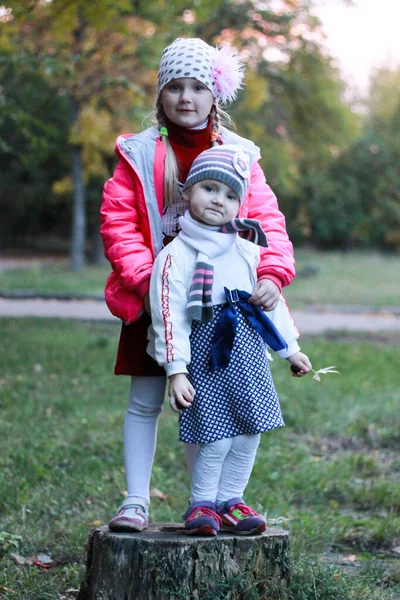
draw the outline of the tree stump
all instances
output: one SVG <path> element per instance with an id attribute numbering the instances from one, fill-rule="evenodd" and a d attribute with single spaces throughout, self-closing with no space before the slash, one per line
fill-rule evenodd
<path id="1" fill-rule="evenodd" d="M 135 534 L 113 533 L 105 526 L 92 529 L 87 546 L 87 570 L 77 600 L 252 600 L 256 598 L 282 598 L 282 593 L 289 578 L 289 532 L 269 527 L 264 534 L 253 536 L 240 536 L 222 533 L 213 538 L 187 536 L 181 524 L 155 523 L 148 530 Z"/>

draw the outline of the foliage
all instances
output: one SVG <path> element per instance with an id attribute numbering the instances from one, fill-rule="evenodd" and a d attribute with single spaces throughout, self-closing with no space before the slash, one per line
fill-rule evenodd
<path id="1" fill-rule="evenodd" d="M 82 0 L 10 0 L 2 14 L 2 36 L 0 40 L 0 72 L 3 83 L 0 92 L 0 155 L 6 176 L 2 180 L 0 207 L 16 206 L 6 212 L 2 234 L 3 244 L 20 243 L 21 236 L 29 231 L 69 238 L 72 216 L 79 209 L 88 221 L 88 236 L 93 239 L 98 228 L 98 209 L 103 181 L 112 173 L 114 140 L 121 132 L 142 130 L 148 123 L 156 87 L 158 62 L 162 49 L 177 36 L 199 36 L 212 44 L 233 43 L 247 65 L 247 85 L 229 111 L 238 125 L 238 133 L 254 140 L 261 150 L 261 164 L 285 214 L 291 238 L 297 243 L 308 242 L 323 248 L 374 247 L 396 249 L 400 246 L 399 205 L 399 70 L 380 69 L 374 73 L 364 124 L 343 99 L 345 87 L 323 44 L 319 21 L 313 14 L 313 2 L 306 0 L 256 3 L 252 0 L 230 2 L 205 0 L 190 7 L 182 0 L 171 3 L 164 0 L 144 3 L 133 0 L 99 0 L 95 3 Z M 78 153 L 83 164 L 82 188 L 88 196 L 76 202 L 78 184 L 71 179 L 71 159 Z M 74 212 L 70 207 L 75 189 Z"/>
<path id="2" fill-rule="evenodd" d="M 335 244 L 342 247 L 378 247 L 388 249 L 395 249 L 400 247 L 400 158 L 400 101 L 399 86 L 400 70 L 393 71 L 377 70 L 371 82 L 371 94 L 369 104 L 369 111 L 362 133 L 338 159 L 321 179 L 327 189 L 324 207 L 317 202 L 313 207 L 314 234 L 318 245 L 331 246 Z"/>
<path id="3" fill-rule="evenodd" d="M 65 141 L 68 130 L 66 125 L 68 109 L 64 98 L 55 96 L 53 90 L 39 74 L 30 61 L 22 58 L 19 54 L 12 56 L 5 54 L 0 61 L 0 77 L 2 84 L 0 95 L 0 158 L 2 167 L 1 188 L 1 208 L 3 216 L 0 222 L 0 238 L 3 246 L 12 243 L 26 235 L 37 236 L 41 235 L 44 221 L 48 228 L 56 231 L 63 230 L 63 223 L 68 221 L 68 206 L 59 203 L 57 197 L 51 192 L 51 185 L 68 166 L 68 154 L 65 150 Z"/>

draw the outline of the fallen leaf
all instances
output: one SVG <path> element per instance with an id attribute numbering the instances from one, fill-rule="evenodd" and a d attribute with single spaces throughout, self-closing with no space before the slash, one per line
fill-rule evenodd
<path id="1" fill-rule="evenodd" d="M 343 556 L 343 561 L 349 562 L 353 562 L 357 561 L 357 556 L 352 554 L 344 557 Z"/>
<path id="2" fill-rule="evenodd" d="M 164 501 L 168 500 L 169 496 L 158 489 L 156 488 L 152 488 L 150 491 L 150 497 L 154 497 Z"/>
<path id="3" fill-rule="evenodd" d="M 89 525 L 92 526 L 96 527 L 101 525 L 101 521 L 99 520 L 95 520 L 91 522 L 90 521 Z"/>
<path id="4" fill-rule="evenodd" d="M 73 588 L 66 590 L 65 594 L 61 594 L 58 596 L 58 600 L 75 600 L 79 591 L 79 589 L 76 589 Z"/>
<path id="5" fill-rule="evenodd" d="M 28 563 L 27 559 L 26 559 L 20 555 L 15 553 L 11 553 L 10 556 L 11 559 L 19 566 L 23 566 L 27 564 L 29 564 Z"/>
<path id="6" fill-rule="evenodd" d="M 30 557 L 29 562 L 29 564 L 40 567 L 45 569 L 49 568 L 53 566 L 54 562 L 49 556 L 43 553 L 39 553 L 38 555 Z"/>

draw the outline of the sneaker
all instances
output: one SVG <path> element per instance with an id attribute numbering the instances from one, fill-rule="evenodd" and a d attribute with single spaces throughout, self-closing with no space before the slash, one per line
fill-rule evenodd
<path id="1" fill-rule="evenodd" d="M 222 522 L 222 531 L 234 533 L 238 535 L 249 535 L 260 534 L 266 530 L 266 519 L 257 513 L 250 507 L 245 504 L 242 498 L 237 497 L 222 503 L 218 506 L 217 511 L 221 518 Z"/>
<path id="2" fill-rule="evenodd" d="M 221 519 L 216 512 L 214 503 L 207 501 L 202 501 L 191 504 L 186 512 L 182 517 L 185 521 L 185 530 L 188 535 L 209 536 L 216 536 L 222 524 Z"/>
<path id="3" fill-rule="evenodd" d="M 118 510 L 118 515 L 112 518 L 109 523 L 109 528 L 111 531 L 124 532 L 140 532 L 149 527 L 149 518 L 148 514 L 149 508 L 149 503 L 145 498 L 133 497 L 127 497 Z"/>

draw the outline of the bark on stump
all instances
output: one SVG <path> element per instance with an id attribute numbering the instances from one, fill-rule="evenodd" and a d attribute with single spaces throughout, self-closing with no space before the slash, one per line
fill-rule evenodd
<path id="1" fill-rule="evenodd" d="M 255 536 L 237 536 L 230 534 L 221 534 L 213 538 L 187 536 L 181 524 L 154 523 L 145 532 L 134 534 L 111 533 L 106 525 L 92 530 L 87 545 L 87 570 L 77 600 L 244 600 L 281 598 L 289 578 L 289 532 L 280 529 L 270 528 L 263 534 Z"/>

